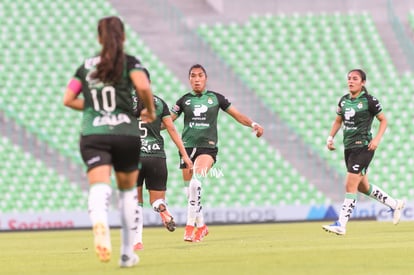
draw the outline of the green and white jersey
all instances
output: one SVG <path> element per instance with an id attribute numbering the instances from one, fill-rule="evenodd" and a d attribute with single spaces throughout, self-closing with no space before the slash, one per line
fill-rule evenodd
<path id="1" fill-rule="evenodd" d="M 213 148 L 217 147 L 218 136 L 217 133 L 217 123 L 218 113 L 221 108 L 224 112 L 230 107 L 231 103 L 221 94 L 211 91 L 206 90 L 199 94 L 192 92 L 186 94 L 179 99 L 170 111 L 179 116 L 184 112 L 184 127 L 182 135 L 182 139 L 185 147 L 188 148 L 196 147 L 205 148 Z"/>
<path id="2" fill-rule="evenodd" d="M 163 137 L 160 132 L 162 120 L 166 117 L 170 116 L 169 108 L 165 102 L 158 96 L 154 95 L 154 102 L 156 114 L 156 119 L 150 123 L 145 123 L 139 120 L 139 128 L 141 132 L 141 152 L 140 157 L 156 157 L 167 158 L 164 150 L 164 141 Z M 138 102 L 138 106 L 143 105 Z"/>
<path id="3" fill-rule="evenodd" d="M 133 100 L 131 96 L 131 92 L 133 85 L 129 75 L 132 70 L 142 70 L 142 64 L 133 56 L 126 55 L 123 75 L 122 80 L 115 83 L 103 83 L 97 79 L 93 79 L 89 76 L 96 70 L 96 66 L 100 61 L 100 57 L 97 56 L 86 59 L 84 63 L 77 70 L 74 77 L 82 82 L 82 92 L 84 99 L 84 105 L 81 134 L 84 135 L 103 134 L 108 135 L 126 135 L 139 136 L 139 131 L 137 131 L 138 123 L 133 113 Z"/>
<path id="4" fill-rule="evenodd" d="M 340 100 L 338 104 L 337 114 L 341 116 L 343 121 L 343 140 L 345 149 L 367 146 L 372 138 L 371 127 L 374 117 L 382 112 L 382 107 L 380 102 L 374 97 L 363 90 L 357 98 L 351 98 L 350 94 L 344 95 Z"/>

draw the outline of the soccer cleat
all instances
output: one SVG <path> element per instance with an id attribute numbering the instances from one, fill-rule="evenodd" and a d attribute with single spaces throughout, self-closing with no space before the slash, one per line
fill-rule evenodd
<path id="1" fill-rule="evenodd" d="M 139 242 L 140 243 L 136 243 L 134 246 L 134 251 L 143 250 L 144 248 L 143 243 Z"/>
<path id="2" fill-rule="evenodd" d="M 185 230 L 184 237 L 184 241 L 191 242 L 193 241 L 193 236 L 194 226 L 188 225 L 186 225 Z"/>
<path id="3" fill-rule="evenodd" d="M 322 226 L 323 229 L 328 232 L 337 234 L 338 235 L 345 235 L 346 231 L 345 227 L 342 226 L 339 221 L 336 221 L 336 222 L 330 225 L 326 225 Z"/>
<path id="4" fill-rule="evenodd" d="M 130 257 L 130 256 L 123 254 L 125 255 L 122 255 L 119 261 L 119 266 L 122 267 L 131 267 L 139 263 L 139 259 L 138 255 L 134 254 Z"/>
<path id="5" fill-rule="evenodd" d="M 197 242 L 203 241 L 202 240 L 203 238 L 208 235 L 209 231 L 208 232 L 208 227 L 205 225 L 199 228 L 197 228 L 197 230 L 195 234 L 194 240 L 192 241 Z"/>
<path id="6" fill-rule="evenodd" d="M 397 205 L 395 209 L 393 209 L 393 224 L 396 225 L 399 223 L 401 216 L 401 211 L 405 206 L 405 201 L 403 200 L 397 200 Z"/>
<path id="7" fill-rule="evenodd" d="M 175 231 L 176 227 L 176 225 L 173 218 L 168 211 L 164 210 L 164 211 L 159 212 L 162 219 L 164 225 L 167 229 L 167 230 L 171 232 Z"/>
<path id="8" fill-rule="evenodd" d="M 106 262 L 110 261 L 111 255 L 111 244 L 109 232 L 109 229 L 105 224 L 101 223 L 97 223 L 93 226 L 94 240 L 95 250 L 98 257 L 102 262 Z"/>

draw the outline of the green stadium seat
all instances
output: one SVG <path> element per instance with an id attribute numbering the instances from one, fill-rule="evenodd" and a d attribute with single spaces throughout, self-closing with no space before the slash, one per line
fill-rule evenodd
<path id="1" fill-rule="evenodd" d="M 262 16 L 254 15 L 244 24 L 237 24 L 213 26 L 203 25 L 201 33 L 209 44 L 210 39 L 205 37 L 214 29 L 214 36 L 222 37 L 230 33 L 242 33 L 242 36 L 233 35 L 232 40 L 228 42 L 226 51 L 222 51 L 217 44 L 210 43 L 212 47 L 242 78 L 277 113 L 297 131 L 309 145 L 315 148 L 324 148 L 324 138 L 318 136 L 328 130 L 335 115 L 335 107 L 340 96 L 346 93 L 345 74 L 352 68 L 363 67 L 368 73 L 368 89 L 374 92 L 382 101 L 387 114 L 396 123 L 395 128 L 404 129 L 402 133 L 395 133 L 399 137 L 414 137 L 414 133 L 410 126 L 402 123 L 409 120 L 406 113 L 400 120 L 394 118 L 394 112 L 400 116 L 402 103 L 412 95 L 411 88 L 414 81 L 412 75 L 400 78 L 380 37 L 373 20 L 368 13 L 356 13 L 344 14 L 336 13 L 319 15 L 311 14 L 300 16 L 296 14 L 291 16 Z M 327 150 L 319 150 L 323 158 L 332 163 L 340 171 L 344 171 L 339 148 L 336 152 L 327 152 Z M 385 153 L 391 154 L 392 150 L 401 151 L 403 155 L 398 156 L 396 166 L 405 166 L 400 161 L 408 157 L 403 153 L 410 151 L 387 148 Z M 260 69 L 254 74 L 244 71 L 245 64 L 252 64 Z M 315 199 L 302 195 L 309 201 L 317 203 L 323 195 L 313 189 Z M 391 100 L 387 95 L 393 94 L 390 89 L 398 90 L 401 97 L 397 99 L 393 96 Z M 288 92 L 279 93 L 275 99 L 274 90 L 279 91 L 295 91 L 295 98 Z M 381 176 L 379 180 L 381 183 L 387 176 L 387 172 L 378 171 Z M 357 39 L 350 37 L 351 29 L 353 34 L 357 29 Z M 311 110 L 316 102 L 319 109 Z M 385 87 L 379 91 L 371 87 Z M 295 202 L 299 199 L 292 196 L 291 201 Z M 305 104 L 298 104 L 304 100 L 309 99 Z M 414 23 L 414 11 L 410 20 Z M 326 100 L 328 95 L 333 100 Z M 336 140 L 341 140 L 340 133 Z M 268 40 L 275 39 L 273 43 Z M 234 30 L 238 27 L 241 31 Z M 359 41 L 356 46 L 354 41 Z M 317 99 L 314 103 L 311 99 Z"/>

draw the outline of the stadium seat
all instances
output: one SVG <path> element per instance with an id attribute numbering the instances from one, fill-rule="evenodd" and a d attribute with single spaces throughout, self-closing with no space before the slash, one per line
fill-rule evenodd
<path id="1" fill-rule="evenodd" d="M 276 16 L 266 15 L 262 16 L 254 15 L 246 23 L 223 25 L 202 26 L 201 36 L 212 31 L 216 37 L 222 37 L 229 33 L 243 33 L 242 37 L 236 35 L 226 44 L 227 48 L 224 53 L 219 46 L 206 40 L 211 46 L 242 78 L 261 97 L 266 101 L 275 112 L 298 132 L 306 142 L 343 174 L 343 165 L 340 142 L 341 136 L 340 132 L 336 139 L 339 148 L 334 153 L 324 150 L 325 137 L 335 116 L 335 107 L 340 96 L 346 93 L 346 73 L 352 68 L 363 68 L 368 74 L 368 89 L 380 98 L 390 119 L 395 124 L 388 127 L 403 129 L 404 133 L 396 133 L 400 139 L 414 136 L 414 128 L 401 123 L 410 120 L 406 118 L 393 120 L 396 116 L 407 115 L 401 112 L 403 104 L 407 104 L 404 99 L 412 95 L 411 89 L 414 79 L 411 74 L 400 78 L 382 41 L 371 16 L 366 13 L 289 15 Z M 253 63 L 261 68 L 256 74 L 245 73 L 243 65 Z M 380 150 L 386 150 L 385 154 L 389 155 L 394 151 L 408 152 L 410 151 L 382 146 Z M 374 171 L 380 174 L 379 182 L 385 181 L 388 175 L 385 171 L 378 169 Z M 397 159 L 396 166 L 405 166 L 402 161 L 408 157 L 403 153 Z M 357 39 L 350 37 L 350 30 L 357 35 Z M 414 22 L 414 12 L 411 12 L 411 22 Z M 390 94 L 402 94 L 396 97 L 389 97 Z M 390 93 L 390 88 L 400 92 Z M 405 192 L 398 195 L 404 198 Z M 237 25 L 241 31 L 235 31 Z M 267 66 L 260 66 L 264 61 Z M 278 97 L 274 96 L 277 90 Z M 396 190 L 396 186 L 390 186 Z"/>

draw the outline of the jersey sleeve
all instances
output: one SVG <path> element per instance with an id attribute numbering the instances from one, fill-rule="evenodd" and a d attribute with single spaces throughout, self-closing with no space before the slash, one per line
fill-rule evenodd
<path id="1" fill-rule="evenodd" d="M 128 55 L 127 56 L 127 67 L 128 75 L 131 71 L 136 70 L 143 70 L 144 68 L 140 61 L 136 57 Z"/>
<path id="2" fill-rule="evenodd" d="M 71 90 L 72 91 L 76 94 L 79 94 L 82 90 L 82 66 L 79 66 L 75 73 L 67 85 L 67 89 Z"/>
<path id="3" fill-rule="evenodd" d="M 376 97 L 369 95 L 368 98 L 368 108 L 371 113 L 375 116 L 382 112 L 382 106 L 378 99 Z"/>
<path id="4" fill-rule="evenodd" d="M 169 108 L 166 102 L 163 100 L 159 98 L 161 101 L 162 105 L 162 109 L 161 118 L 163 118 L 171 115 L 169 109 Z"/>
<path id="5" fill-rule="evenodd" d="M 224 111 L 226 111 L 231 105 L 231 104 L 227 98 L 221 94 L 217 93 L 215 93 L 217 97 L 220 108 Z"/>
<path id="6" fill-rule="evenodd" d="M 343 109 L 342 107 L 344 103 L 343 103 L 345 99 L 345 96 L 342 96 L 339 100 L 338 104 L 337 105 L 336 114 L 340 116 L 343 115 Z"/>
<path id="7" fill-rule="evenodd" d="M 171 108 L 171 112 L 178 116 L 182 113 L 183 109 L 182 108 L 185 96 L 181 97 L 181 98 L 177 100 L 176 104 Z"/>
<path id="8" fill-rule="evenodd" d="M 81 81 L 83 77 L 82 74 L 83 70 L 84 72 L 83 67 L 83 65 L 79 66 L 75 72 L 74 76 L 73 74 L 73 78 L 74 78 Z"/>

